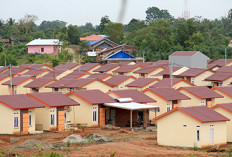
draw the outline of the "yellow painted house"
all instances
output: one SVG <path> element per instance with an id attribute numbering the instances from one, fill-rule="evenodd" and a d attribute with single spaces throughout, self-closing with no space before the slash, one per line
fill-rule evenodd
<path id="1" fill-rule="evenodd" d="M 110 90 L 124 89 L 128 88 L 126 86 L 126 85 L 134 81 L 135 79 L 136 81 L 136 78 L 132 76 L 131 76 L 115 75 L 113 76 L 109 79 L 108 79 L 105 81 L 104 82 L 112 87 L 112 89 Z"/>
<path id="2" fill-rule="evenodd" d="M 187 96 L 172 88 L 149 88 L 142 91 L 142 92 L 153 99 L 157 101 L 156 103 L 149 103 L 149 104 L 160 107 L 159 108 L 159 110 L 157 112 L 157 116 L 158 116 L 175 108 L 179 106 L 181 106 L 183 100 L 187 100 L 191 99 Z M 152 113 L 151 114 L 152 116 Z"/>
<path id="3" fill-rule="evenodd" d="M 113 70 L 114 71 L 122 66 L 119 64 L 106 64 L 97 69 L 92 72 L 104 73 L 109 74 L 113 74 Z"/>
<path id="4" fill-rule="evenodd" d="M 99 90 L 77 90 L 79 91 L 70 92 L 66 94 L 69 97 L 75 101 L 80 103 L 80 106 L 74 106 L 71 113 L 70 117 L 70 121 L 73 123 L 77 123 L 89 126 L 104 126 L 105 124 L 105 107 L 102 105 L 105 103 L 110 103 L 115 102 L 115 100 L 106 94 Z"/>
<path id="5" fill-rule="evenodd" d="M 230 119 L 230 121 L 227 121 L 227 142 L 232 142 L 232 103 L 224 103 L 222 104 L 218 104 L 212 107 L 213 110 L 217 112 Z"/>
<path id="6" fill-rule="evenodd" d="M 96 73 L 94 72 L 93 71 L 101 67 L 102 65 L 99 63 L 87 63 L 83 64 L 80 68 L 80 71 L 92 73 Z"/>
<path id="7" fill-rule="evenodd" d="M 9 95 L 11 94 L 15 95 L 18 94 L 25 94 L 30 92 L 30 89 L 26 88 L 24 88 L 25 85 L 33 81 L 34 80 L 36 79 L 33 77 L 26 77 L 20 76 L 22 77 L 16 77 L 12 78 L 12 81 L 9 80 L 3 83 L 2 82 L 2 86 L 6 86 L 8 87 L 7 91 L 4 92 L 5 95 Z M 11 86 L 12 84 L 12 88 Z"/>
<path id="8" fill-rule="evenodd" d="M 37 78 L 44 77 L 42 76 L 46 75 L 52 71 L 53 70 L 45 69 L 32 69 L 34 70 L 30 70 L 22 75 L 23 76 L 29 76 Z"/>
<path id="9" fill-rule="evenodd" d="M 172 88 L 177 89 L 181 87 L 190 87 L 195 86 L 195 85 L 186 80 L 179 78 L 173 78 L 171 79 L 169 78 L 165 78 L 161 80 L 149 87 L 152 88 L 164 88 L 171 87 L 171 82 L 172 84 Z"/>
<path id="10" fill-rule="evenodd" d="M 35 126 L 35 109 L 44 108 L 43 104 L 38 102 L 23 94 L 18 94 L 20 95 L 4 95 L 0 96 L 0 114 L 3 118 L 0 118 L 0 134 L 31 134 L 36 133 Z"/>
<path id="11" fill-rule="evenodd" d="M 194 147 L 203 148 L 215 145 L 223 145 L 227 144 L 227 130 L 226 123 L 229 119 L 217 112 L 205 106 L 195 106 L 193 107 L 186 107 L 176 108 L 154 119 L 157 123 L 157 141 L 158 145 L 166 146 L 183 147 L 189 147 L 193 148 Z"/>
<path id="12" fill-rule="evenodd" d="M 225 97 L 221 95 L 205 86 L 195 86 L 193 87 L 181 87 L 177 89 L 178 91 L 191 98 L 191 100 L 183 100 L 181 106 L 179 107 L 196 106 L 204 106 L 211 107 L 215 105 L 215 99 L 219 98 L 223 98 Z"/>
<path id="13" fill-rule="evenodd" d="M 21 67 L 25 67 L 29 68 L 33 70 L 38 69 L 47 69 L 52 71 L 53 69 L 54 71 L 54 68 L 45 63 L 46 64 L 23 64 L 19 66 Z"/>
<path id="14" fill-rule="evenodd" d="M 160 81 L 160 79 L 154 78 L 139 78 L 130 83 L 125 86 L 129 89 L 136 89 L 140 91 L 144 90 L 155 84 Z"/>
<path id="15" fill-rule="evenodd" d="M 108 84 L 101 80 L 93 78 L 83 78 L 79 79 L 62 79 L 55 82 L 44 87 L 48 88 L 52 88 L 54 92 L 55 91 L 59 91 L 65 94 L 68 92 L 78 90 L 85 90 L 98 89 L 104 92 L 105 93 L 111 90 L 112 86 Z"/>
<path id="16" fill-rule="evenodd" d="M 209 81 L 211 82 L 211 86 L 213 87 L 222 86 L 227 86 L 231 85 L 232 79 L 232 72 L 218 72 L 218 71 L 217 69 L 216 73 L 206 78 L 205 77 L 205 81 Z"/>
<path id="17" fill-rule="evenodd" d="M 164 70 L 166 67 L 162 66 L 152 65 L 148 65 L 150 66 L 147 66 L 136 71 L 134 73 L 139 75 L 140 78 L 156 78 L 163 79 L 157 76 L 154 76 Z"/>
<path id="18" fill-rule="evenodd" d="M 27 94 L 28 96 L 37 101 L 41 103 L 46 107 L 44 108 L 36 109 L 35 112 L 35 117 L 36 130 L 42 131 L 44 130 L 48 130 L 55 131 L 53 130 L 63 131 L 69 128 L 68 124 L 71 124 L 70 117 L 72 109 L 73 106 L 77 106 L 81 105 L 78 102 L 74 101 L 60 92 L 45 92 L 43 93 L 31 93 Z"/>
<path id="19" fill-rule="evenodd" d="M 126 65 L 122 66 L 119 68 L 113 71 L 113 74 L 116 75 L 121 75 L 130 76 L 134 76 L 135 78 L 139 78 L 139 74 L 133 73 L 136 71 L 142 68 L 143 66 L 136 64 L 132 65 Z"/>
<path id="20" fill-rule="evenodd" d="M 8 95 L 8 86 L 4 85 L 2 85 L 2 83 L 7 82 L 9 79 L 10 81 L 10 75 L 6 74 L 1 74 L 0 72 L 0 95 Z"/>
<path id="21" fill-rule="evenodd" d="M 211 86 L 211 82 L 209 81 L 205 81 L 206 78 L 209 77 L 215 73 L 215 72 L 210 69 L 194 68 L 190 68 L 185 71 L 175 76 L 179 78 L 179 77 L 183 78 L 188 81 L 198 86 Z"/>
<path id="22" fill-rule="evenodd" d="M 232 86 L 228 86 L 222 87 L 223 86 L 219 87 L 215 87 L 211 89 L 224 97 L 222 98 L 215 98 L 215 102 L 214 104 L 230 103 L 232 102 Z"/>
<path id="23" fill-rule="evenodd" d="M 44 87 L 58 80 L 51 78 L 47 78 L 41 77 L 43 78 L 38 78 L 33 81 L 29 83 L 24 86 L 25 88 L 29 88 L 30 90 L 29 94 L 30 93 L 34 93 L 47 92 L 52 92 L 52 88 L 48 88 Z"/>

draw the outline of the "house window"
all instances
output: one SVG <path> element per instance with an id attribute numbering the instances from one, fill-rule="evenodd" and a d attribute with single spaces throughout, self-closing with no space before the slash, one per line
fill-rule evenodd
<path id="1" fill-rule="evenodd" d="M 200 130 L 197 130 L 197 135 L 196 139 L 197 137 L 197 142 L 201 141 L 200 140 Z"/>
<path id="2" fill-rule="evenodd" d="M 194 78 L 192 78 L 191 83 L 195 84 L 194 83 Z"/>
<path id="3" fill-rule="evenodd" d="M 32 88 L 32 92 L 34 93 L 38 93 L 40 91 L 36 88 Z"/>
<path id="4" fill-rule="evenodd" d="M 53 87 L 54 91 L 58 91 L 58 88 L 54 88 Z"/>
<path id="5" fill-rule="evenodd" d="M 157 112 L 160 112 L 160 108 L 159 109 L 158 107 Z"/>
<path id="6" fill-rule="evenodd" d="M 141 74 L 140 74 L 143 79 L 145 76 L 145 74 L 143 73 Z"/>
<path id="7" fill-rule="evenodd" d="M 17 86 L 13 86 L 13 94 L 16 95 L 17 93 Z"/>
<path id="8" fill-rule="evenodd" d="M 167 112 L 170 111 L 170 107 L 167 107 Z"/>
<path id="9" fill-rule="evenodd" d="M 70 88 L 70 92 L 74 92 L 74 88 Z"/>
<path id="10" fill-rule="evenodd" d="M 41 48 L 41 52 L 44 52 L 44 48 Z"/>
<path id="11" fill-rule="evenodd" d="M 29 127 L 33 126 L 32 125 L 32 118 L 30 113 L 29 115 Z"/>
<path id="12" fill-rule="evenodd" d="M 51 125 L 54 126 L 55 124 L 55 114 L 51 114 Z"/>
<path id="13" fill-rule="evenodd" d="M 18 117 L 19 116 L 15 116 L 14 119 L 14 129 L 18 129 L 19 128 L 18 121 L 19 123 Z"/>
<path id="14" fill-rule="evenodd" d="M 65 111 L 64 116 L 64 120 L 66 124 L 67 122 L 67 116 Z"/>
<path id="15" fill-rule="evenodd" d="M 97 120 L 97 107 L 93 107 L 93 122 L 96 122 Z"/>

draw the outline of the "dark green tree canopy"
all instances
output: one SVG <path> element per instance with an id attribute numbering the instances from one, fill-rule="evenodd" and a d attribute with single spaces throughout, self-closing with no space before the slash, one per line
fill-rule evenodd
<path id="1" fill-rule="evenodd" d="M 165 19 L 173 21 L 172 20 L 174 19 L 167 10 L 160 10 L 159 8 L 155 7 L 149 7 L 146 11 L 146 23 L 151 23 L 149 22 L 155 21 L 159 19 Z"/>

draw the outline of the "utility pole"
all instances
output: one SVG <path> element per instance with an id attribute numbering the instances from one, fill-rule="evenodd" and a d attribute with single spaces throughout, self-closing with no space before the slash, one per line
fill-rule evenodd
<path id="1" fill-rule="evenodd" d="M 6 53 L 5 55 L 5 67 L 6 65 Z"/>
<path id="2" fill-rule="evenodd" d="M 173 85 L 173 75 L 172 77 L 173 73 L 173 64 L 170 60 L 169 66 L 170 70 L 170 75 L 171 85 L 171 89 Z"/>
<path id="3" fill-rule="evenodd" d="M 145 62 L 145 58 L 144 57 L 145 51 L 143 51 L 143 64 Z"/>
<path id="4" fill-rule="evenodd" d="M 227 49 L 225 47 L 225 66 L 227 63 Z"/>
<path id="5" fill-rule="evenodd" d="M 12 68 L 10 63 L 10 88 L 11 90 L 10 94 L 13 95 L 12 86 Z"/>
<path id="6" fill-rule="evenodd" d="M 80 71 L 80 62 L 81 56 L 80 58 L 81 55 L 79 51 L 79 73 Z"/>

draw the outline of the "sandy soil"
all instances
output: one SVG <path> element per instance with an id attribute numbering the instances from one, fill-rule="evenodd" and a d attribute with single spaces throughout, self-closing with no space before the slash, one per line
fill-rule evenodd
<path id="1" fill-rule="evenodd" d="M 84 132 L 80 132 L 74 133 L 80 135 L 84 137 L 91 133 L 103 135 L 109 137 L 113 142 L 101 144 L 92 143 L 83 145 L 79 144 L 73 144 L 69 147 L 65 147 L 61 150 L 42 150 L 40 153 L 38 150 L 17 152 L 12 152 L 7 150 L 7 148 L 12 146 L 16 146 L 28 139 L 34 139 L 46 141 L 51 143 L 62 144 L 61 140 L 62 140 L 73 133 L 68 132 L 56 133 L 46 133 L 34 135 L 21 135 L 17 136 L 5 135 L 0 135 L 0 153 L 9 154 L 19 154 L 26 157 L 35 156 L 43 156 L 49 152 L 56 152 L 64 156 L 69 156 L 73 157 L 78 156 L 89 156 L 96 157 L 94 156 L 104 157 L 102 156 L 108 157 L 115 153 L 115 157 L 139 157 L 168 156 L 166 157 L 175 156 L 207 156 L 210 154 L 206 151 L 208 149 L 195 151 L 191 149 L 183 149 L 179 148 L 167 147 L 158 146 L 156 142 L 156 132 L 152 132 L 142 131 L 131 133 L 128 128 L 124 128 L 120 130 L 103 130 L 99 128 L 86 128 Z M 11 138 L 18 138 L 19 142 L 11 144 L 10 141 Z M 230 144 L 223 147 L 226 148 L 231 148 Z M 221 152 L 217 154 L 226 154 L 226 152 Z M 209 153 L 215 155 L 218 153 Z"/>

